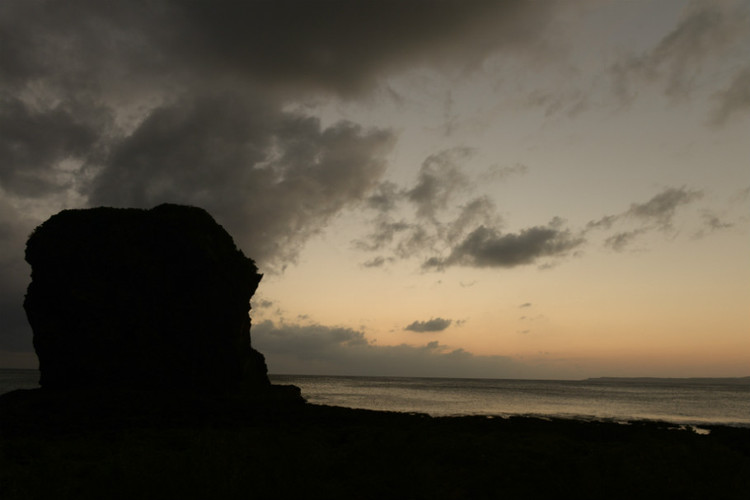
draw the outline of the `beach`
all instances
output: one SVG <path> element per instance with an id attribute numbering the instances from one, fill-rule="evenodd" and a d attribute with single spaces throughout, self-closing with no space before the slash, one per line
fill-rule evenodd
<path id="1" fill-rule="evenodd" d="M 369 411 L 310 404 L 271 404 L 216 397 L 199 398 L 138 393 L 126 395 L 74 392 L 43 398 L 39 391 L 21 391 L 0 396 L 1 424 L 0 482 L 3 499 L 60 498 L 542 498 L 743 498 L 750 489 L 750 428 L 710 426 L 708 436 L 669 423 L 649 422 L 617 423 L 521 417 L 496 418 L 485 416 L 433 417 L 423 414 Z"/>

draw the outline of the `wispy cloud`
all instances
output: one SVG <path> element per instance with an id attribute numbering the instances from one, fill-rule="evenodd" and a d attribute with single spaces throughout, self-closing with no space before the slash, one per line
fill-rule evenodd
<path id="1" fill-rule="evenodd" d="M 713 112 L 711 119 L 711 123 L 716 126 L 723 125 L 736 116 L 748 113 L 750 110 L 750 66 L 746 66 L 734 76 L 728 87 L 716 93 L 714 97 L 717 104 Z"/>
<path id="2" fill-rule="evenodd" d="M 695 202 L 703 197 L 703 192 L 699 190 L 692 190 L 682 187 L 680 188 L 666 188 L 645 202 L 631 204 L 629 209 L 619 214 L 605 216 L 589 222 L 586 227 L 585 232 L 592 230 L 601 230 L 608 231 L 615 227 L 620 228 L 624 223 L 635 222 L 637 227 L 624 230 L 620 229 L 615 233 L 607 236 L 604 242 L 605 247 L 621 252 L 627 248 L 641 236 L 653 231 L 659 231 L 665 233 L 671 233 L 674 229 L 674 220 L 679 209 Z"/>
<path id="3" fill-rule="evenodd" d="M 733 50 L 750 39 L 750 13 L 745 2 L 717 2 L 704 0 L 691 3 L 674 29 L 663 37 L 654 47 L 641 54 L 625 56 L 611 67 L 611 71 L 615 92 L 624 103 L 634 99 L 636 95 L 634 88 L 642 82 L 654 82 L 661 86 L 664 94 L 673 99 L 683 99 L 690 96 L 702 71 L 715 59 Z M 727 116 L 727 111 L 718 111 L 719 120 Z M 738 81 L 743 73 L 738 73 L 734 80 Z M 732 101 L 733 97 L 728 97 L 727 101 Z M 723 110 L 723 103 L 718 109 Z"/>

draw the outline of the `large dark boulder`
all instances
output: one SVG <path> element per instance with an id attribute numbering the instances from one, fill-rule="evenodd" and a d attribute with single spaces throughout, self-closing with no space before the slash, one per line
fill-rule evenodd
<path id="1" fill-rule="evenodd" d="M 238 250 L 229 234 L 204 210 L 193 207 L 164 204 L 150 210 L 103 208 L 62 211 L 37 227 L 27 242 L 26 259 L 32 267 L 32 279 L 24 302 L 41 371 L 42 388 L 117 387 L 222 391 L 243 389 L 261 391 L 269 385 L 264 357 L 250 346 L 249 302 L 261 278 L 253 261 Z"/>

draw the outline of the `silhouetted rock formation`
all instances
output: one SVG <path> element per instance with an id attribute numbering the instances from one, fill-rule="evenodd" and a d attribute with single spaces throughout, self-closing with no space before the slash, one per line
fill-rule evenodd
<path id="1" fill-rule="evenodd" d="M 220 391 L 237 390 L 262 391 L 270 385 L 263 356 L 250 346 L 249 302 L 261 278 L 253 261 L 237 249 L 231 236 L 204 210 L 193 207 L 164 204 L 150 210 L 102 208 L 62 211 L 37 227 L 27 242 L 26 258 L 33 270 L 24 305 L 32 330 L 44 388 L 112 387 L 135 388 L 159 388 Z"/>

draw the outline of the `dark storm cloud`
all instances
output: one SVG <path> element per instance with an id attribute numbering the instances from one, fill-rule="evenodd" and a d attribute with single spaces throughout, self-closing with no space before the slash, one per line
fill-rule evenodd
<path id="1" fill-rule="evenodd" d="M 422 333 L 427 332 L 439 332 L 445 330 L 452 324 L 452 319 L 436 318 L 431 318 L 430 320 L 422 321 L 415 321 L 404 328 L 404 330 Z"/>
<path id="2" fill-rule="evenodd" d="M 42 198 L 57 191 L 79 204 L 148 206 L 167 201 L 204 205 L 235 234 L 253 257 L 282 264 L 295 256 L 300 246 L 338 211 L 369 194 L 384 172 L 384 156 L 395 137 L 387 131 L 367 131 L 349 123 L 324 128 L 315 120 L 289 112 L 287 105 L 320 92 L 351 98 L 381 84 L 389 74 L 418 66 L 472 68 L 495 50 L 536 52 L 543 43 L 538 35 L 553 17 L 554 6 L 517 1 L 384 1 L 374 2 L 282 0 L 271 2 L 185 2 L 166 0 L 137 0 L 116 3 L 93 0 L 0 2 L 0 95 L 2 100 L 0 184 L 7 195 Z M 412 196 L 429 213 L 423 185 Z M 409 236 L 413 245 L 424 240 L 418 231 Z"/>
<path id="3" fill-rule="evenodd" d="M 6 193 L 19 196 L 37 198 L 70 188 L 74 179 L 74 172 L 68 171 L 60 164 L 64 160 L 82 162 L 93 153 L 103 124 L 93 120 L 84 112 L 78 113 L 74 107 L 61 105 L 48 109 L 37 110 L 18 99 L 6 94 L 0 94 L 0 177 L 0 186 Z"/>
<path id="4" fill-rule="evenodd" d="M 423 267 L 440 269 L 457 265 L 475 267 L 504 267 L 508 268 L 523 265 L 532 264 L 545 257 L 564 257 L 584 242 L 584 238 L 572 234 L 569 230 L 560 228 L 558 222 L 547 226 L 538 226 L 524 229 L 517 233 L 502 233 L 495 228 L 480 226 L 473 231 L 453 249 L 447 258 L 433 257 L 424 262 Z"/>
<path id="5" fill-rule="evenodd" d="M 91 204 L 150 207 L 165 201 L 198 205 L 207 209 L 238 238 L 244 252 L 263 263 L 283 262 L 294 258 L 301 244 L 311 235 L 320 230 L 331 217 L 350 204 L 360 201 L 378 182 L 386 167 L 384 155 L 390 151 L 395 137 L 387 130 L 365 130 L 351 123 L 341 122 L 323 129 L 318 119 L 281 110 L 272 103 L 235 94 L 224 94 L 213 96 L 201 96 L 156 109 L 132 134 L 114 147 L 108 163 L 94 181 L 90 195 Z"/>
<path id="6" fill-rule="evenodd" d="M 475 67 L 492 51 L 505 48 L 523 50 L 540 45 L 538 33 L 550 22 L 555 6 L 514 0 L 501 2 L 491 0 L 461 1 L 361 1 L 333 0 L 314 2 L 304 0 L 191 2 L 136 0 L 120 3 L 89 0 L 46 2 L 29 0 L 22 2 L 2 2 L 0 40 L 6 49 L 0 57 L 0 68 L 9 78 L 46 76 L 53 72 L 58 76 L 87 74 L 81 66 L 92 65 L 140 74 L 204 72 L 294 88 L 325 89 L 341 94 L 355 94 L 373 85 L 383 74 L 419 64 L 440 65 L 446 63 Z"/>
<path id="7" fill-rule="evenodd" d="M 253 346 L 265 354 L 270 373 L 296 373 L 338 375 L 419 376 L 466 377 L 521 377 L 532 372 L 528 367 L 508 357 L 475 355 L 462 349 L 452 349 L 435 341 L 422 345 L 409 345 L 381 346 L 369 341 L 363 332 L 345 328 L 339 328 L 320 325 L 275 324 L 269 320 L 253 326 L 252 333 Z"/>
<path id="8" fill-rule="evenodd" d="M 386 131 L 374 133 L 343 125 L 315 131 L 320 126 L 286 112 L 285 104 L 319 91 L 348 98 L 379 85 L 388 74 L 421 65 L 472 68 L 494 50 L 535 51 L 541 44 L 538 34 L 550 21 L 554 8 L 521 1 L 374 2 L 282 0 L 271 2 L 184 2 L 164 0 L 111 3 L 92 0 L 30 1 L 0 3 L 0 92 L 5 98 L 2 122 L 18 124 L 1 147 L 10 159 L 0 173 L 4 189 L 26 196 L 41 196 L 52 190 L 68 189 L 91 197 L 90 204 L 150 204 L 169 200 L 197 203 L 219 211 L 219 217 L 236 228 L 243 213 L 259 216 L 253 222 L 263 221 L 266 241 L 257 258 L 273 255 L 282 260 L 353 197 L 366 195 L 380 174 L 384 146 L 393 139 Z M 245 194 L 239 209 L 227 207 L 238 200 L 241 188 L 257 181 L 257 188 Z M 322 156 L 323 162 L 303 171 L 298 164 Z M 236 100 L 236 107 L 216 96 L 223 91 Z M 311 213 L 290 218 L 291 211 L 312 209 Z M 69 161 L 63 174 L 57 171 L 62 160 Z M 314 195 L 293 197 L 309 187 Z M 274 223 L 287 227 L 267 233 Z M 111 118 L 111 127 L 104 127 L 103 117 Z M 98 158 L 84 157 L 95 148 Z M 230 181 L 236 189 L 220 185 Z M 30 128 L 43 133 L 28 135 Z M 281 206 L 285 214 L 274 215 Z"/>
<path id="9" fill-rule="evenodd" d="M 385 73 L 422 63 L 436 65 L 446 62 L 459 63 L 465 67 L 476 66 L 490 52 L 499 48 L 536 45 L 540 29 L 548 23 L 551 7 L 520 1 L 499 2 L 490 0 L 463 1 L 363 1 L 331 0 L 323 2 L 296 0 L 282 0 L 271 2 L 221 2 L 217 3 L 175 2 L 171 5 L 184 33 L 194 36 L 187 45 L 191 59 L 213 68 L 236 68 L 273 83 L 284 82 L 331 89 L 341 94 L 352 94 L 368 87 Z"/>
<path id="10" fill-rule="evenodd" d="M 654 81 L 663 86 L 663 90 L 666 95 L 673 98 L 687 97 L 692 91 L 702 71 L 713 59 L 729 53 L 747 40 L 750 27 L 750 13 L 746 4 L 741 3 L 706 1 L 690 2 L 675 28 L 658 42 L 654 48 L 639 55 L 628 56 L 614 65 L 612 71 L 616 93 L 624 103 L 636 97 L 632 87 L 641 81 Z"/>

